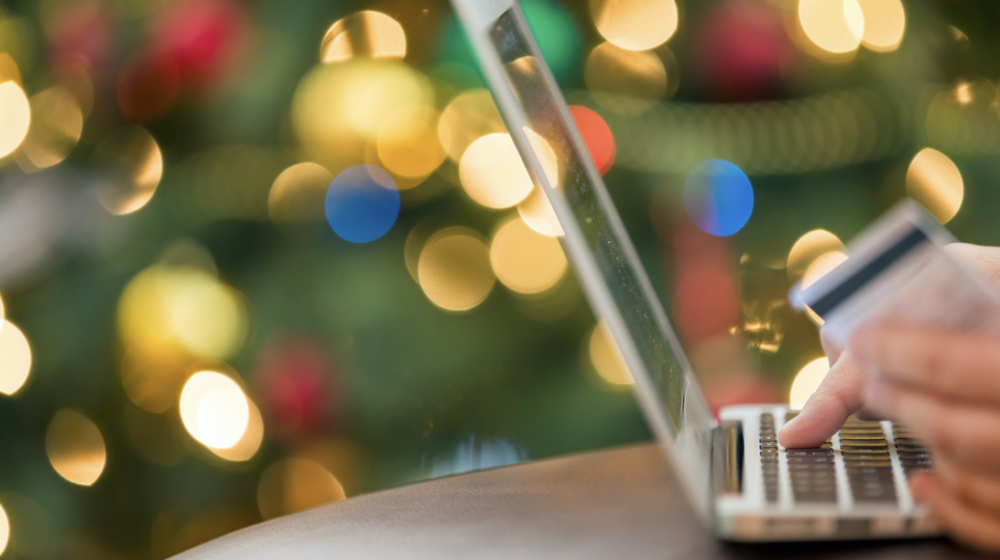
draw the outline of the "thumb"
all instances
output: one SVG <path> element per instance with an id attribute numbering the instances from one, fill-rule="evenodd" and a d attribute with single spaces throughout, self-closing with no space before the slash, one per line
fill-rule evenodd
<path id="1" fill-rule="evenodd" d="M 817 390 L 808 400 L 799 415 L 784 426 L 779 435 L 779 441 L 784 447 L 791 448 L 814 447 L 821 445 L 825 440 L 837 432 L 850 415 L 861 409 L 862 405 L 861 390 L 865 381 L 865 373 L 848 349 L 842 353 Z"/>

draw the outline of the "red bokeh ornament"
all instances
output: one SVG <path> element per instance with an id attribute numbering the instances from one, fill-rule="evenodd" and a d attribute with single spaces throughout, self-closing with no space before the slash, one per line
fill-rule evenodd
<path id="1" fill-rule="evenodd" d="M 335 397 L 333 372 L 323 348 L 316 342 L 303 338 L 284 338 L 270 342 L 261 356 L 257 372 L 256 383 L 264 411 L 268 431 L 281 438 L 294 439 L 328 431 L 335 407 Z"/>

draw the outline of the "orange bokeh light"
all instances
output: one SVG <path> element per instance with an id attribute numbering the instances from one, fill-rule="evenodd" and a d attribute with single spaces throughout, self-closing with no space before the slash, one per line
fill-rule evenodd
<path id="1" fill-rule="evenodd" d="M 616 156 L 616 145 L 611 129 L 600 115 L 591 109 L 581 106 L 574 105 L 569 107 L 572 116 L 576 125 L 599 172 L 603 177 L 613 164 Z"/>

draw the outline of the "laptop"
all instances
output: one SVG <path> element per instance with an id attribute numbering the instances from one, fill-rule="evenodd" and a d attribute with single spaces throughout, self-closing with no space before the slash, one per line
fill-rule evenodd
<path id="1" fill-rule="evenodd" d="M 780 404 L 724 407 L 715 420 L 690 365 L 569 112 L 568 106 L 542 57 L 516 0 L 452 0 L 490 87 L 535 187 L 544 191 L 564 231 L 563 244 L 594 312 L 607 324 L 635 381 L 635 391 L 647 420 L 672 465 L 675 477 L 701 522 L 722 539 L 738 541 L 774 541 L 897 538 L 936 535 L 941 531 L 923 505 L 914 502 L 908 491 L 907 475 L 930 464 L 930 456 L 913 434 L 888 422 L 867 422 L 851 419 L 819 449 L 787 450 L 778 445 L 775 434 L 797 413 Z M 551 152 L 538 145 L 541 136 L 556 155 L 558 170 L 552 181 L 542 161 L 551 167 Z"/>

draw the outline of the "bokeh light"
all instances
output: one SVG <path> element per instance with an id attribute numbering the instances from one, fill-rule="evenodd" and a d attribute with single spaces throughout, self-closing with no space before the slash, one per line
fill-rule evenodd
<path id="1" fill-rule="evenodd" d="M 964 181 L 958 168 L 948 156 L 932 148 L 925 148 L 918 153 L 911 162 L 906 175 L 906 189 L 908 196 L 921 204 L 941 223 L 947 223 L 957 214 L 961 207 L 964 197 Z"/>
<path id="2" fill-rule="evenodd" d="M 386 234 L 392 227 L 398 217 L 400 206 L 400 196 L 392 177 L 382 169 L 372 165 L 362 164 L 347 169 L 339 174 L 330 186 L 325 199 L 325 209 L 328 222 L 337 235 L 346 240 L 355 243 L 364 243 L 376 240 Z"/>
<path id="3" fill-rule="evenodd" d="M 18 65 L 12 57 L 7 52 L 0 52 L 0 84 L 11 81 L 18 85 L 22 85 L 22 79 Z M 0 14 L 0 18 L 3 18 L 2 14 Z"/>
<path id="4" fill-rule="evenodd" d="M 893 157 L 902 149 L 891 107 L 882 95 L 868 88 L 853 88 L 848 90 L 804 96 L 791 100 L 721 104 L 676 102 L 657 104 L 639 117 L 630 115 L 608 119 L 614 129 L 623 131 L 617 138 L 619 163 L 624 167 L 669 175 L 687 174 L 694 166 L 709 158 L 731 161 L 750 175 L 786 175 L 841 168 L 863 162 Z M 977 135 L 961 133 L 962 129 L 944 118 L 935 118 L 933 122 L 943 123 L 966 148 Z M 571 101 L 583 103 L 601 100 L 595 93 L 592 98 L 571 96 Z M 939 128 L 928 118 L 928 136 Z M 936 145 L 944 139 L 935 132 L 932 140 Z M 990 122 L 997 122 L 990 108 Z"/>
<path id="5" fill-rule="evenodd" d="M 70 409 L 60 409 L 49 424 L 46 434 L 45 443 L 48 459 L 58 474 L 68 481 L 83 486 L 90 486 L 96 482 L 104 470 L 107 460 L 107 452 L 103 436 L 95 423 L 83 414 Z"/>
<path id="6" fill-rule="evenodd" d="M 596 26 L 603 37 L 620 48 L 633 51 L 649 50 L 661 45 L 671 38 L 678 26 L 678 9 L 674 0 L 590 0 L 590 10 Z"/>
<path id="7" fill-rule="evenodd" d="M 341 484 L 331 472 L 315 461 L 297 457 L 293 457 L 273 463 L 262 474 L 258 485 L 257 498 L 261 515 L 266 520 L 298 512 L 345 499 L 345 493 Z"/>
<path id="8" fill-rule="evenodd" d="M 798 0 L 798 17 L 799 23 L 808 40 L 827 53 L 841 55 L 855 51 L 861 43 L 865 28 L 865 18 L 858 0 Z"/>
<path id="9" fill-rule="evenodd" d="M 563 79 L 576 69 L 581 41 L 578 29 L 573 17 L 560 4 L 547 0 L 535 0 L 521 4 L 527 23 L 532 31 L 542 56 L 556 78 Z"/>
<path id="10" fill-rule="evenodd" d="M 807 288 L 832 271 L 848 259 L 848 255 L 844 252 L 835 250 L 823 254 L 815 258 L 807 269 L 802 278 L 802 287 Z"/>
<path id="11" fill-rule="evenodd" d="M 158 355 L 181 351 L 200 358 L 221 360 L 228 359 L 242 346 L 247 330 L 247 312 L 240 294 L 235 290 L 221 283 L 212 272 L 193 266 L 173 266 L 158 264 L 144 270 L 128 283 L 119 301 L 118 325 L 125 347 L 146 355 Z"/>
<path id="12" fill-rule="evenodd" d="M 802 235 L 793 245 L 788 255 L 786 267 L 789 280 L 793 283 L 802 278 L 817 259 L 831 252 L 846 253 L 845 246 L 837 236 L 823 229 L 817 229 Z"/>
<path id="13" fill-rule="evenodd" d="M 564 232 L 553 208 L 546 194 L 539 188 L 534 188 L 526 198 L 518 204 L 517 208 L 521 217 L 530 228 L 543 235 L 556 237 L 563 236 Z"/>
<path id="14" fill-rule="evenodd" d="M 249 411 L 248 422 L 243 434 L 237 442 L 228 448 L 209 447 L 210 451 L 223 459 L 234 462 L 240 462 L 247 461 L 254 457 L 262 445 L 264 434 L 264 422 L 259 409 L 251 399 L 245 398 Z"/>
<path id="15" fill-rule="evenodd" d="M 6 81 L 0 85 L 0 158 L 6 157 L 19 147 L 29 132 L 31 120 L 31 109 L 29 101 L 21 87 L 13 81 Z"/>
<path id="16" fill-rule="evenodd" d="M 888 52 L 897 49 L 903 38 L 906 25 L 905 11 L 901 0 L 857 0 L 863 15 L 863 32 L 861 40 L 864 46 L 876 52 Z"/>
<path id="17" fill-rule="evenodd" d="M 438 134 L 440 142 L 451 159 L 458 162 L 468 147 L 477 139 L 489 134 L 506 132 L 506 127 L 489 91 L 480 87 L 461 93 L 449 102 L 442 113 L 438 125 Z"/>
<path id="18" fill-rule="evenodd" d="M 180 413 L 184 426 L 193 438 L 209 448 L 224 449 L 231 448 L 238 444 L 247 430 L 250 420 L 250 409 L 247 398 L 239 385 L 229 377 L 221 373 L 210 371 L 202 371 L 196 373 L 189 378 L 185 385 L 180 398 Z"/>
<path id="19" fill-rule="evenodd" d="M 352 14 L 335 22 L 329 29 L 323 38 L 320 49 L 320 60 L 327 64 L 343 62 L 354 57 L 401 59 L 405 58 L 407 51 L 406 35 L 398 21 L 381 12 L 367 10 Z"/>
<path id="20" fill-rule="evenodd" d="M 569 108 L 576 125 L 579 130 L 590 155 L 600 174 L 604 176 L 613 164 L 616 153 L 616 147 L 614 137 L 610 128 L 599 114 L 588 108 L 572 104 Z"/>
<path id="21" fill-rule="evenodd" d="M 303 162 L 289 167 L 280 173 L 273 183 L 268 195 L 268 214 L 275 223 L 301 223 L 325 220 L 324 206 L 327 192 L 334 177 L 325 167 L 312 162 Z"/>
<path id="22" fill-rule="evenodd" d="M 628 385 L 635 382 L 629 371 L 622 354 L 611 334 L 610 330 L 605 322 L 601 321 L 591 332 L 588 342 L 588 355 L 594 368 L 603 379 L 613 385 Z"/>
<path id="23" fill-rule="evenodd" d="M 754 199 L 753 189 L 745 173 L 737 166 L 724 160 L 712 159 L 701 163 L 690 172 L 684 186 L 684 204 L 688 214 L 697 226 L 707 233 L 718 236 L 729 236 L 739 231 L 749 219 L 753 209 Z"/>
<path id="24" fill-rule="evenodd" d="M 789 398 L 789 407 L 793 410 L 801 410 L 809 398 L 818 388 L 829 371 L 830 367 L 828 358 L 824 357 L 813 360 L 805 365 L 796 375 L 790 389 Z"/>
<path id="25" fill-rule="evenodd" d="M 367 162 L 366 153 L 386 122 L 401 112 L 418 111 L 433 104 L 433 92 L 427 79 L 417 71 L 399 62 L 385 59 L 353 59 L 342 63 L 317 66 L 300 81 L 292 102 L 291 115 L 292 126 L 309 159 L 326 167 L 335 173 L 350 166 Z"/>
<path id="26" fill-rule="evenodd" d="M 1 503 L 0 505 L 0 555 L 2 555 L 6 549 L 10 535 L 10 523 L 5 509 Z"/>
<path id="27" fill-rule="evenodd" d="M 538 233 L 530 227 L 520 218 L 514 218 L 502 225 L 494 235 L 490 248 L 490 260 L 496 276 L 505 286 L 517 292 L 528 294 L 540 293 L 550 289 L 558 283 L 565 273 L 568 263 L 558 239 Z"/>
<path id="28" fill-rule="evenodd" d="M 27 380 L 31 369 L 32 361 L 32 353 L 28 340 L 18 327 L 8 321 L 4 320 L 0 329 L 0 393 L 7 395 L 13 395 L 21 389 Z"/>
<path id="29" fill-rule="evenodd" d="M 461 158 L 459 172 L 462 186 L 473 200 L 489 208 L 499 209 L 514 206 L 526 198 L 534 186 L 511 136 L 506 133 L 494 133 L 481 137 L 471 144 Z"/>
<path id="30" fill-rule="evenodd" d="M 608 42 L 596 46 L 588 56 L 585 64 L 584 75 L 586 84 L 596 100 L 608 108 L 624 114 L 633 114 L 645 111 L 667 96 L 670 91 L 667 68 L 656 53 L 649 51 L 628 51 Z M 622 97 L 630 99 L 631 103 L 622 103 Z"/>
<path id="31" fill-rule="evenodd" d="M 399 115 L 387 121 L 383 126 L 377 137 L 377 150 L 380 161 L 391 173 L 408 178 L 419 178 L 426 177 L 439 167 L 446 157 L 446 153 L 438 138 L 438 116 L 433 109 L 427 108 L 419 112 Z"/>
<path id="32" fill-rule="evenodd" d="M 43 91 L 31 97 L 30 102 L 32 119 L 28 134 L 15 156 L 18 163 L 23 170 L 31 172 L 53 166 L 63 161 L 73 149 L 81 137 L 84 121 L 82 110 L 74 95 L 65 88 L 57 86 Z"/>
<path id="33" fill-rule="evenodd" d="M 110 214 L 119 215 L 130 214 L 144 207 L 152 198 L 155 193 L 163 174 L 163 157 L 157 141 L 144 129 L 137 126 L 120 130 L 100 143 L 95 151 L 95 159 L 98 166 L 105 169 L 110 176 L 98 191 L 97 196 L 100 203 Z"/>
<path id="34" fill-rule="evenodd" d="M 444 229 L 431 237 L 424 246 L 420 255 L 417 270 L 419 284 L 430 301 L 444 310 L 458 312 L 471 310 L 484 301 L 491 292 L 496 280 L 491 266 L 489 248 L 478 234 L 466 228 L 454 227 Z"/>

